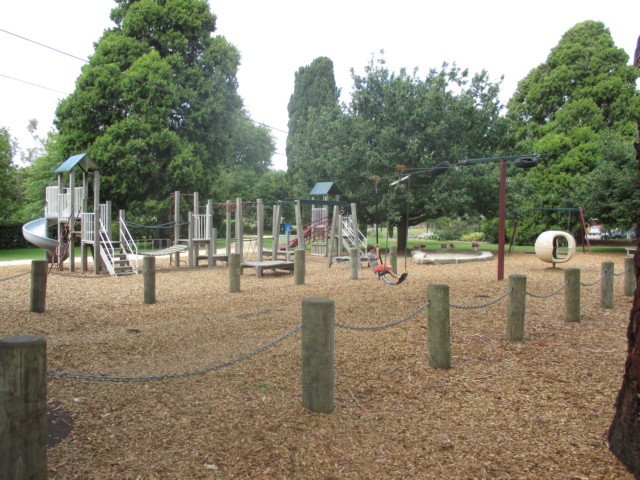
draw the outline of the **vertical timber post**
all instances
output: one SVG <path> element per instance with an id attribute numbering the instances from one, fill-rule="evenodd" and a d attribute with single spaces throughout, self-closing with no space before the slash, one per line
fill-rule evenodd
<path id="1" fill-rule="evenodd" d="M 30 311 L 32 312 L 41 313 L 45 311 L 46 298 L 47 276 L 48 272 L 47 271 L 48 264 L 47 260 L 33 260 L 31 266 L 30 304 Z"/>
<path id="2" fill-rule="evenodd" d="M 302 402 L 304 407 L 316 413 L 331 413 L 334 409 L 334 303 L 332 299 L 317 297 L 303 298 L 302 305 Z"/>
<path id="3" fill-rule="evenodd" d="M 358 252 L 357 248 L 349 248 L 350 258 L 350 280 L 357 280 L 359 276 L 358 273 L 359 268 Z"/>
<path id="4" fill-rule="evenodd" d="M 229 257 L 229 293 L 235 293 L 240 292 L 240 277 L 242 268 L 241 265 L 241 260 L 242 254 L 238 253 L 232 253 Z"/>
<path id="5" fill-rule="evenodd" d="M 156 259 L 152 256 L 145 256 L 143 259 L 143 273 L 144 295 L 144 304 L 156 304 Z"/>
<path id="6" fill-rule="evenodd" d="M 625 296 L 632 297 L 634 294 L 636 287 L 636 279 L 634 265 L 634 261 L 633 257 L 625 257 Z"/>
<path id="7" fill-rule="evenodd" d="M 613 299 L 614 283 L 614 263 L 610 261 L 602 262 L 601 271 L 602 276 L 601 287 L 601 293 L 600 297 L 601 301 L 601 308 L 606 309 L 612 309 L 614 303 Z"/>
<path id="8" fill-rule="evenodd" d="M 38 336 L 24 335 L 3 338 L 0 342 L 0 479 L 47 479 L 47 427 L 46 404 L 47 391 L 46 340 Z"/>
<path id="9" fill-rule="evenodd" d="M 303 285 L 305 282 L 306 269 L 305 262 L 305 249 L 298 248 L 294 252 L 294 285 Z"/>
<path id="10" fill-rule="evenodd" d="M 429 363 L 432 367 L 440 369 L 451 369 L 450 323 L 449 285 L 433 284 L 427 286 L 427 293 L 428 351 Z"/>
<path id="11" fill-rule="evenodd" d="M 576 268 L 567 268 L 565 271 L 565 291 L 564 295 L 565 299 L 565 322 L 580 322 L 581 311 L 580 284 L 580 269 Z"/>
<path id="12" fill-rule="evenodd" d="M 526 286 L 526 276 L 522 275 L 514 274 L 509 276 L 509 288 L 511 292 L 508 298 L 507 311 L 507 341 L 520 341 L 524 340 L 525 324 L 525 308 Z"/>
<path id="13" fill-rule="evenodd" d="M 397 273 L 398 269 L 397 264 L 397 252 L 398 248 L 397 245 L 392 245 L 389 247 L 390 253 L 390 262 L 391 270 L 395 273 Z"/>

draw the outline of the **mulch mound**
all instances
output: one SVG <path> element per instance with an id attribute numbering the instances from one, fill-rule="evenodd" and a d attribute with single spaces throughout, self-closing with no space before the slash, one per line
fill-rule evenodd
<path id="1" fill-rule="evenodd" d="M 50 273 L 45 313 L 29 313 L 29 265 L 0 268 L 0 337 L 22 334 L 43 335 L 48 341 L 48 369 L 93 376 L 93 381 L 49 376 L 49 414 L 56 414 L 59 430 L 48 451 L 49 478 L 294 478 L 317 479 L 374 478 L 563 478 L 633 478 L 607 449 L 606 436 L 623 373 L 631 298 L 624 296 L 624 276 L 615 277 L 614 309 L 600 308 L 600 284 L 582 288 L 581 323 L 564 322 L 564 296 L 527 297 L 525 342 L 506 342 L 506 299 L 482 308 L 451 308 L 452 369 L 438 370 L 428 366 L 426 312 L 411 315 L 425 303 L 427 284 L 449 284 L 451 304 L 480 307 L 508 291 L 508 280 L 497 282 L 496 261 L 450 265 L 407 265 L 408 279 L 402 286 L 388 286 L 363 268 L 359 280 L 350 280 L 349 266 L 328 267 L 317 257 L 307 256 L 305 285 L 296 286 L 291 273 L 264 272 L 262 279 L 245 269 L 240 293 L 228 294 L 228 268 L 160 269 L 156 275 L 156 305 L 143 304 L 143 275 L 114 278 L 77 273 Z M 301 405 L 301 333 L 297 331 L 259 355 L 250 355 L 301 324 L 301 300 L 314 295 L 334 299 L 337 323 L 371 327 L 411 317 L 397 326 L 371 332 L 335 328 L 335 412 L 315 415 Z M 563 286 L 563 268 L 551 268 L 528 253 L 507 255 L 504 275 L 526 274 L 528 293 L 546 295 Z M 579 254 L 565 266 L 580 268 L 583 284 L 599 280 L 602 261 L 614 260 L 616 272 L 624 271 L 624 255 Z M 98 377 L 147 377 L 146 381 L 106 382 Z"/>

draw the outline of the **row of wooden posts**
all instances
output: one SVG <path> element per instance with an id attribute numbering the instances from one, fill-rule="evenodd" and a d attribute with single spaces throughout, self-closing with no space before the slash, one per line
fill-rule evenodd
<path id="1" fill-rule="evenodd" d="M 0 466 L 0 480 L 12 478 L 47 478 L 46 453 L 47 424 L 46 419 L 47 373 L 46 340 L 39 336 L 23 335 L 0 339 Z M 321 297 L 311 297 L 302 299 L 302 403 L 309 410 L 319 413 L 331 413 L 334 409 L 334 344 L 335 308 L 333 299 Z M 429 284 L 426 291 L 427 302 L 428 362 L 434 369 L 451 369 L 450 315 L 449 286 L 440 284 Z M 508 341 L 523 341 L 525 334 L 526 276 L 514 274 L 509 277 L 506 336 Z M 580 269 L 566 268 L 564 286 L 565 321 L 580 322 Z M 32 265 L 31 300 L 32 311 L 44 311 L 44 300 L 46 289 L 46 262 L 34 261 Z M 600 302 L 602 308 L 613 309 L 614 262 L 602 262 Z M 146 257 L 144 273 L 145 303 L 155 303 L 155 257 Z M 234 292 L 240 289 L 240 254 L 232 254 L 230 260 L 229 291 Z M 635 276 L 631 259 L 625 262 L 625 294 L 632 297 L 635 287 Z M 301 248 L 296 253 L 296 260 L 304 266 L 304 252 Z M 304 283 L 304 268 L 297 277 L 300 282 Z"/>

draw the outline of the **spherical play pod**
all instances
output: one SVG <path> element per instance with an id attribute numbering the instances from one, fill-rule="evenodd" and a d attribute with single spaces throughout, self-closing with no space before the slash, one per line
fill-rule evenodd
<path id="1" fill-rule="evenodd" d="M 571 234 L 561 231 L 545 231 L 536 238 L 535 245 L 535 253 L 538 258 L 544 262 L 555 264 L 567 262 L 575 254 L 576 248 L 576 242 L 574 238 Z"/>

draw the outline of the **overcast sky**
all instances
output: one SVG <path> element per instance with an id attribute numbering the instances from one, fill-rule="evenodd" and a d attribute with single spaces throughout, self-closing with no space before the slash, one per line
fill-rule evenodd
<path id="1" fill-rule="evenodd" d="M 361 75 L 373 55 L 383 50 L 390 71 L 418 68 L 419 76 L 425 76 L 431 68 L 440 68 L 443 62 L 469 69 L 471 73 L 487 70 L 493 82 L 504 76 L 502 95 L 503 103 L 511 96 L 520 80 L 545 60 L 567 30 L 586 20 L 602 21 L 609 29 L 615 43 L 632 57 L 640 31 L 640 0 L 584 0 L 580 1 L 542 0 L 535 2 L 500 0 L 441 2 L 421 0 L 366 0 L 326 0 L 322 1 L 288 0 L 210 0 L 209 4 L 217 17 L 217 31 L 238 48 L 243 59 L 238 73 L 239 91 L 252 118 L 274 128 L 278 152 L 273 159 L 275 168 L 286 169 L 284 150 L 288 117 L 287 104 L 293 91 L 295 71 L 322 55 L 333 60 L 337 85 L 342 91 L 342 101 L 348 101 L 352 87 L 350 69 Z M 114 0 L 4 0 L 0 9 L 0 126 L 7 127 L 23 148 L 32 146 L 26 127 L 30 119 L 38 119 L 40 136 L 52 129 L 54 112 L 57 102 L 72 92 L 83 62 L 71 56 L 85 59 L 93 53 L 93 45 L 112 24 L 108 14 L 115 5 Z M 11 34 L 22 36 L 71 55 L 65 55 L 21 39 Z"/>

